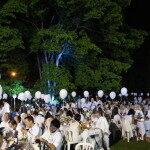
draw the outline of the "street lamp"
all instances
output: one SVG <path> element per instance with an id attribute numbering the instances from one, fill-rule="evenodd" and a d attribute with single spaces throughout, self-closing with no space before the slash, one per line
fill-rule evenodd
<path id="1" fill-rule="evenodd" d="M 12 71 L 10 75 L 13 77 L 16 77 L 17 73 L 14 71 Z"/>

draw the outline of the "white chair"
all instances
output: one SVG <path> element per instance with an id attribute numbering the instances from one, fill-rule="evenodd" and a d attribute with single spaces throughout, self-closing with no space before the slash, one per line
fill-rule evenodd
<path id="1" fill-rule="evenodd" d="M 71 131 L 67 131 L 66 137 L 67 145 L 67 150 L 71 150 L 70 149 L 71 144 L 75 144 L 79 142 L 80 141 L 74 141 L 73 138 L 73 132 Z M 66 146 L 65 144 L 65 148 L 66 150 Z"/>
<path id="2" fill-rule="evenodd" d="M 80 143 L 76 145 L 75 150 L 94 150 L 94 146 L 92 144 L 88 143 Z"/>

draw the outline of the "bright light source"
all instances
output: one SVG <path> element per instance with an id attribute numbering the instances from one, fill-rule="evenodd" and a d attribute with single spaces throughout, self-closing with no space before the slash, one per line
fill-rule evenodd
<path id="1" fill-rule="evenodd" d="M 11 71 L 11 76 L 14 77 L 16 77 L 17 73 L 13 71 L 12 73 Z"/>

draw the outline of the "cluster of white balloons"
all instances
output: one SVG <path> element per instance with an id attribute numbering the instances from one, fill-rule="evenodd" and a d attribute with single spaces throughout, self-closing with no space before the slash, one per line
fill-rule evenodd
<path id="1" fill-rule="evenodd" d="M 121 93 L 119 94 L 120 98 L 122 96 L 128 96 L 128 95 L 127 91 L 128 92 L 127 88 L 123 87 L 122 89 L 121 87 Z M 115 92 L 111 92 L 109 95 L 112 100 L 116 98 L 116 93 Z"/>
<path id="2" fill-rule="evenodd" d="M 120 98 L 122 96 L 128 96 L 127 89 L 128 88 L 123 87 L 121 90 L 121 94 L 119 94 Z M 115 99 L 116 98 L 116 94 L 113 90 L 112 93 L 111 91 L 109 95 L 111 99 Z M 101 90 L 99 90 L 97 94 L 98 96 L 98 97 L 102 98 L 104 96 L 104 92 Z M 89 97 L 89 92 L 88 91 L 84 91 L 84 93 L 83 93 L 85 98 Z"/>
<path id="3" fill-rule="evenodd" d="M 44 103 L 49 103 L 52 99 L 52 101 L 54 100 L 54 96 L 49 95 L 51 94 L 45 94 L 47 95 L 40 93 L 42 92 L 38 91 L 35 94 L 35 99 L 42 99 L 46 102 Z M 31 95 L 30 91 L 24 91 L 26 92 L 22 92 L 18 95 L 18 99 L 22 100 L 20 101 L 24 101 L 31 100 L 32 99 L 32 95 Z M 68 93 L 66 89 L 61 89 L 63 90 L 60 90 L 59 94 L 60 98 L 64 100 L 67 97 Z M 127 88 L 123 87 L 121 90 L 121 93 L 119 94 L 120 98 L 122 96 L 128 96 L 128 95 L 127 91 L 128 92 Z M 0 87 L 0 97 L 4 98 L 2 99 L 7 99 L 8 95 L 7 94 L 3 94 L 2 96 L 3 90 L 1 84 Z M 111 99 L 115 99 L 116 98 L 116 94 L 113 90 L 109 95 Z M 97 94 L 98 96 L 98 97 L 102 98 L 104 96 L 104 92 L 101 90 L 99 90 Z M 84 91 L 84 93 L 83 93 L 85 98 L 88 98 L 89 97 L 89 93 L 88 91 Z M 74 90 L 71 94 L 72 97 L 76 97 L 76 93 Z M 137 96 L 137 93 L 131 93 L 131 95 Z M 17 98 L 17 95 L 14 94 L 13 97 L 14 99 Z M 83 103 L 85 100 L 86 99 L 82 99 Z M 149 96 L 149 93 L 147 93 L 147 96 Z M 143 93 L 140 94 L 143 95 Z"/>
<path id="4" fill-rule="evenodd" d="M 19 100 L 24 101 L 31 100 L 32 99 L 32 95 L 31 95 L 30 91 L 27 91 L 19 93 L 18 98 Z M 17 95 L 14 94 L 13 97 L 14 99 L 17 98 Z"/>
<path id="5" fill-rule="evenodd" d="M 61 89 L 63 90 L 60 90 L 59 94 L 60 98 L 64 100 L 67 96 L 68 94 L 67 90 L 65 89 Z M 74 90 L 71 94 L 71 95 L 73 98 L 76 97 L 76 92 Z"/>

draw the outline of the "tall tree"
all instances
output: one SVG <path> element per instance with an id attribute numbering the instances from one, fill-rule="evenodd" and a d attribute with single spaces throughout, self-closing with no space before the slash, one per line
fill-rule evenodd
<path id="1" fill-rule="evenodd" d="M 0 42 L 6 46 L 1 45 L 0 52 L 4 51 L 14 54 L 14 50 L 18 50 L 18 54 L 24 57 L 26 62 L 28 57 L 34 61 L 31 66 L 37 67 L 39 74 L 39 79 L 35 85 L 36 88 L 40 88 L 44 91 L 48 90 L 52 92 L 56 89 L 67 88 L 65 89 L 72 90 L 76 88 L 81 89 L 87 89 L 96 90 L 100 89 L 109 90 L 115 90 L 119 89 L 121 85 L 122 73 L 127 71 L 132 64 L 130 54 L 134 53 L 134 49 L 138 48 L 143 42 L 146 35 L 144 31 L 133 29 L 125 24 L 122 10 L 130 4 L 130 0 L 67 0 L 69 1 L 61 0 L 27 0 L 29 1 L 21 0 L 4 1 L 1 5 L 1 12 L 3 21 L 1 25 L 2 29 Z M 23 65 L 28 66 L 28 63 L 22 63 Z M 9 29 L 14 31 L 6 31 Z M 13 33 L 14 37 L 10 37 Z M 16 63 L 20 60 L 16 59 Z M 6 36 L 8 38 L 2 38 Z"/>

